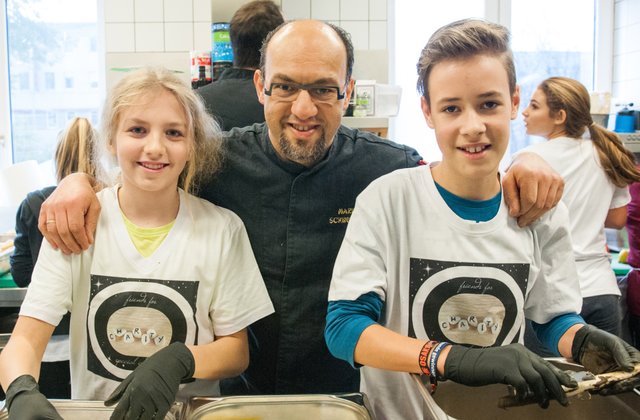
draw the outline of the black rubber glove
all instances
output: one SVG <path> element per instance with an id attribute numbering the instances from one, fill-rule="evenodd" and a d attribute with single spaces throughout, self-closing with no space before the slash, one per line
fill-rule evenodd
<path id="1" fill-rule="evenodd" d="M 192 377 L 195 367 L 195 362 L 191 352 L 183 343 L 175 342 L 157 352 L 148 358 L 133 371 L 115 390 L 104 403 L 109 406 L 119 402 L 111 416 L 111 420 L 120 419 L 137 419 L 146 420 L 164 418 L 175 399 L 180 382 Z"/>
<path id="2" fill-rule="evenodd" d="M 63 420 L 54 407 L 39 390 L 38 384 L 33 376 L 29 375 L 22 375 L 15 379 L 9 386 L 6 392 L 6 404 L 10 420 Z"/>
<path id="3" fill-rule="evenodd" d="M 532 391 L 536 401 L 544 408 L 548 407 L 550 395 L 564 405 L 568 405 L 568 400 L 561 384 L 574 389 L 578 385 L 569 375 L 528 350 L 520 344 L 511 344 L 506 346 L 485 348 L 470 348 L 460 345 L 452 345 L 445 363 L 445 371 L 443 377 L 468 386 L 479 386 L 500 383 L 512 385 L 516 390 L 518 397 L 523 400 L 530 397 Z"/>
<path id="4" fill-rule="evenodd" d="M 591 325 L 585 325 L 576 332 L 572 345 L 572 356 L 573 360 L 582 365 L 588 370 L 595 374 L 620 370 L 632 371 L 635 364 L 640 363 L 640 352 L 620 338 Z"/>

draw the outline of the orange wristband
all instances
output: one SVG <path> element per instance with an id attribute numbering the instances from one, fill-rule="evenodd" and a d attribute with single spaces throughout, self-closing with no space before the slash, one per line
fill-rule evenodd
<path id="1" fill-rule="evenodd" d="M 427 376 L 432 376 L 429 367 L 429 353 L 431 350 L 438 342 L 432 340 L 425 343 L 422 348 L 419 355 L 419 366 L 422 373 Z"/>

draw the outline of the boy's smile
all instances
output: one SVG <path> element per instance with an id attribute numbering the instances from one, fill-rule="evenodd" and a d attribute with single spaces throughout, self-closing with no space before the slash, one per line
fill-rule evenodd
<path id="1" fill-rule="evenodd" d="M 425 98 L 421 98 L 423 112 L 429 126 L 435 130 L 437 141 L 443 156 L 442 162 L 432 170 L 434 179 L 447 190 L 463 198 L 482 200 L 490 198 L 499 192 L 500 187 L 497 175 L 499 164 L 508 145 L 510 130 L 510 121 L 516 117 L 519 95 L 510 93 L 508 76 L 502 61 L 497 57 L 486 55 L 478 55 L 468 58 L 442 61 L 434 66 L 428 81 L 430 105 Z"/>

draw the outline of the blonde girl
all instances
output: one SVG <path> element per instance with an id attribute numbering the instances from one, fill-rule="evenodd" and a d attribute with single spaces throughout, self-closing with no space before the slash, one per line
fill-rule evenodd
<path id="1" fill-rule="evenodd" d="M 273 311 L 242 223 L 235 214 L 185 192 L 197 188 L 197 182 L 220 165 L 219 130 L 189 86 L 165 68 L 144 68 L 126 76 L 116 85 L 107 99 L 102 120 L 101 163 L 118 162 L 118 183 L 97 193 L 102 210 L 92 247 L 78 255 L 66 256 L 44 242 L 20 316 L 9 343 L 0 356 L 0 381 L 6 390 L 10 419 L 61 418 L 38 389 L 36 382 L 42 351 L 55 325 L 66 311 L 71 311 L 71 386 L 73 399 L 104 400 L 107 405 L 117 404 L 111 419 L 130 418 L 142 419 L 163 418 L 174 400 L 194 395 L 217 395 L 217 379 L 238 375 L 248 366 L 247 326 Z M 114 170 L 108 167 L 99 171 L 103 180 Z M 190 382 L 179 389 L 180 382 Z"/>

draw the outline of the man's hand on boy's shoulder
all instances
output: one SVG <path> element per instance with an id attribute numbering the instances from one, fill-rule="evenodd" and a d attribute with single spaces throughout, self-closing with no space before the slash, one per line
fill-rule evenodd
<path id="1" fill-rule="evenodd" d="M 561 199 L 564 187 L 564 182 L 561 176 L 543 159 L 535 153 L 525 152 L 517 155 L 506 172 L 503 181 L 503 193 L 511 216 L 517 218 L 519 227 L 526 226 L 537 220 L 546 212 L 556 206 Z"/>

